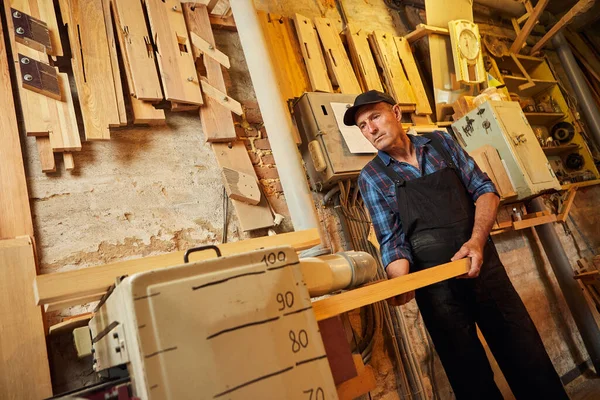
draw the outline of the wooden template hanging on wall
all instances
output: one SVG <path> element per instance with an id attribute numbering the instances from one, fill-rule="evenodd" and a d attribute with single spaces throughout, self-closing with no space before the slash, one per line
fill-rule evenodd
<path id="1" fill-rule="evenodd" d="M 394 37 L 396 47 L 398 54 L 406 72 L 414 94 L 416 102 L 416 114 L 424 114 L 428 115 L 432 113 L 432 110 L 423 85 L 409 42 L 405 39 L 401 37 Z"/>
<path id="2" fill-rule="evenodd" d="M 377 68 L 368 40 L 368 32 L 352 23 L 348 22 L 345 31 L 352 62 L 357 75 L 360 79 L 363 90 L 374 90 L 383 91 L 383 89 Z"/>
<path id="3" fill-rule="evenodd" d="M 327 68 L 323 56 L 315 28 L 311 20 L 299 14 L 294 14 L 294 21 L 303 56 L 310 80 L 313 91 L 327 92 L 332 93 L 333 89 L 327 73 Z"/>

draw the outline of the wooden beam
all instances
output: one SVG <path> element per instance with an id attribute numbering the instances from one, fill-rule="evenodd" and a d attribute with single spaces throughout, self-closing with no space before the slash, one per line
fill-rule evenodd
<path id="1" fill-rule="evenodd" d="M 388 299 L 401 294 L 458 276 L 465 274 L 469 271 L 471 263 L 470 259 L 466 258 L 448 263 L 393 279 L 380 281 L 357 289 L 352 290 L 317 301 L 313 303 L 313 309 L 317 321 L 323 320 L 364 306 Z"/>
<path id="2" fill-rule="evenodd" d="M 574 17 L 588 10 L 595 2 L 595 0 L 581 0 L 577 3 L 565 14 L 533 47 L 530 54 L 533 55 L 540 51 L 543 46 L 559 31 L 572 21 Z M 547 2 L 547 0 L 540 0 L 540 2 L 545 1 Z M 512 46 L 511 49 L 512 52 Z"/>
<path id="3" fill-rule="evenodd" d="M 539 0 L 535 7 L 533 11 L 530 15 L 525 24 L 518 34 L 517 37 L 513 43 L 510 48 L 510 52 L 518 54 L 524 45 L 527 38 L 530 34 L 534 27 L 538 22 L 539 17 L 547 5 L 550 0 Z"/>
<path id="4" fill-rule="evenodd" d="M 65 272 L 47 274 L 37 276 L 34 283 L 35 298 L 38 305 L 62 302 L 79 298 L 87 302 L 101 299 L 100 295 L 105 292 L 114 282 L 116 277 L 177 265 L 183 264 L 184 250 L 171 253 L 125 261 Z M 223 256 L 243 253 L 265 247 L 290 246 L 299 251 L 314 247 L 320 243 L 319 234 L 317 228 L 308 230 L 255 238 L 218 245 Z M 195 252 L 190 256 L 191 262 L 215 258 L 214 251 Z M 99 296 L 92 300 L 92 295 Z"/>
<path id="5" fill-rule="evenodd" d="M 32 240 L 28 237 L 21 237 L 16 239 L 0 240 L 0 372 L 0 399 L 40 399 L 52 396 L 52 389 L 41 308 L 35 304 L 31 283 L 36 273 L 36 264 Z M 4 42 L 0 40 L 0 48 Z"/>
<path id="6" fill-rule="evenodd" d="M 566 199 L 563 204 L 557 217 L 557 222 L 564 222 L 568 216 L 569 213 L 574 201 L 577 191 L 577 187 L 571 189 L 567 192 L 567 196 Z"/>

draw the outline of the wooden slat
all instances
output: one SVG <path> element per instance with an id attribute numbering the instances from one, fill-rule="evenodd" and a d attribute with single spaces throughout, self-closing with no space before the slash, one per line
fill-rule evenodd
<path id="1" fill-rule="evenodd" d="M 519 230 L 540 225 L 550 223 L 556 222 L 558 217 L 554 214 L 550 215 L 521 220 L 523 221 L 513 221 L 513 227 L 515 230 Z"/>
<path id="2" fill-rule="evenodd" d="M 39 15 L 39 19 L 45 22 L 47 26 L 52 46 L 52 50 L 47 53 L 53 56 L 63 56 L 63 50 L 60 38 L 53 0 L 37 0 L 37 15 Z"/>
<path id="3" fill-rule="evenodd" d="M 33 245 L 29 236 L 19 238 L 0 241 L 0 322 L 0 372 L 0 399 L 40 399 L 52 396 L 52 390 L 42 315 L 40 307 L 35 304 L 31 282 L 35 278 L 36 269 Z"/>
<path id="4" fill-rule="evenodd" d="M 36 139 L 36 143 L 38 151 L 38 154 L 41 166 L 42 172 L 48 173 L 49 172 L 56 172 L 56 165 L 54 155 L 49 137 L 38 136 Z"/>
<path id="5" fill-rule="evenodd" d="M 432 110 L 423 85 L 409 42 L 405 39 L 401 37 L 394 37 L 396 48 L 401 61 L 406 73 L 414 94 L 416 102 L 416 114 L 432 114 Z"/>
<path id="6" fill-rule="evenodd" d="M 308 73 L 313 91 L 326 92 L 334 92 L 327 73 L 327 69 L 314 26 L 311 20 L 299 14 L 295 14 L 293 18 L 302 53 Z"/>
<path id="7" fill-rule="evenodd" d="M 226 167 L 222 169 L 225 182 L 225 187 L 228 194 L 229 198 L 253 205 L 259 204 L 261 196 L 261 192 L 257 180 L 252 176 Z"/>
<path id="8" fill-rule="evenodd" d="M 24 89 L 21 85 L 17 85 L 21 106 L 24 124 L 27 135 L 38 136 L 49 136 L 53 146 L 57 146 L 55 150 L 67 149 L 72 150 L 79 150 L 81 147 L 77 125 L 74 112 L 70 89 L 63 91 L 64 97 L 61 102 L 32 91 Z M 15 35 L 10 10 L 11 6 L 35 18 L 42 19 L 41 12 L 48 22 L 52 17 L 56 19 L 53 5 L 46 4 L 44 0 L 43 6 L 34 0 L 11 0 L 4 2 L 5 12 L 7 16 L 8 30 L 14 59 L 19 60 L 18 53 L 27 57 L 47 64 L 49 60 L 47 55 L 15 41 Z M 14 64 L 17 76 L 21 76 L 20 61 Z M 60 80 L 66 80 L 66 74 L 59 74 Z"/>
<path id="9" fill-rule="evenodd" d="M 313 309 L 317 321 L 323 320 L 360 307 L 378 302 L 410 291 L 464 274 L 469 271 L 471 263 L 469 258 L 455 261 L 393 279 L 381 281 L 320 300 L 313 302 Z"/>
<path id="10" fill-rule="evenodd" d="M 70 171 L 68 170 L 73 170 L 75 167 L 73 155 L 73 153 L 68 152 L 64 152 L 63 155 L 63 160 L 65 168 L 65 170 Z"/>
<path id="11" fill-rule="evenodd" d="M 104 18 L 110 58 L 114 87 L 120 125 L 123 126 L 127 125 L 127 116 L 124 95 L 124 89 L 122 83 L 118 59 L 116 34 L 114 30 L 114 26 L 111 9 L 111 4 L 109 0 L 102 0 L 103 14 Z"/>
<path id="12" fill-rule="evenodd" d="M 265 196 L 263 194 L 258 205 L 251 205 L 231 199 L 232 203 L 236 211 L 242 231 L 249 231 L 274 226 L 273 217 L 269 205 Z M 258 179 L 248 155 L 245 145 L 237 140 L 230 146 L 225 143 L 213 143 L 212 146 L 218 163 L 221 168 L 230 168 L 244 173 Z"/>
<path id="13" fill-rule="evenodd" d="M 564 222 L 567 218 L 574 201 L 577 191 L 577 187 L 570 189 L 567 194 L 567 197 L 563 204 L 557 217 L 557 221 L 560 222 Z"/>
<path id="14" fill-rule="evenodd" d="M 359 84 L 347 54 L 341 40 L 337 30 L 330 20 L 326 18 L 315 18 L 314 22 L 325 53 L 325 58 L 342 93 L 349 94 L 360 94 L 362 91 Z"/>
<path id="15" fill-rule="evenodd" d="M 82 303 L 100 299 L 101 295 L 112 285 L 117 277 L 182 264 L 185 251 L 179 251 L 171 253 L 125 261 L 71 271 L 41 275 L 35 278 L 34 288 L 37 304 L 41 305 L 60 302 L 65 302 L 69 300 L 81 299 Z M 218 245 L 223 256 L 238 254 L 266 247 L 291 246 L 298 252 L 320 244 L 319 234 L 317 228 L 308 230 L 255 238 Z M 214 251 L 194 252 L 190 257 L 190 261 L 199 261 L 216 257 Z M 93 295 L 98 297 L 92 300 Z"/>
<path id="16" fill-rule="evenodd" d="M 383 91 L 383 88 L 371 49 L 368 40 L 368 32 L 359 27 L 353 23 L 348 23 L 345 30 L 347 40 L 352 62 L 359 78 L 364 91 L 373 90 Z"/>
<path id="17" fill-rule="evenodd" d="M 425 24 L 418 24 L 414 30 L 408 34 L 404 36 L 404 39 L 408 41 L 409 45 L 420 39 L 431 34 L 445 35 L 448 36 L 449 32 L 447 28 L 438 27 Z"/>
<path id="18" fill-rule="evenodd" d="M 236 135 L 231 111 L 212 98 L 206 96 L 204 106 L 200 108 L 200 115 L 203 131 L 207 141 L 212 142 L 228 142 L 236 139 Z M 190 3 L 182 4 L 185 19 L 189 32 L 193 33 L 214 47 L 216 46 L 210 23 L 208 16 L 208 12 L 205 6 L 199 5 L 194 6 Z M 226 93 L 226 88 L 221 66 L 218 62 L 209 57 L 204 57 L 203 60 L 197 62 L 203 62 L 207 80 L 210 85 L 221 92 Z"/>
<path id="19" fill-rule="evenodd" d="M 112 4 L 112 10 L 124 65 L 130 91 L 135 97 L 141 100 L 156 101 L 162 100 L 163 97 L 154 58 L 154 52 L 151 47 L 152 41 L 148 32 L 145 18 L 140 1 L 116 0 L 109 0 Z"/>
<path id="20" fill-rule="evenodd" d="M 496 149 L 490 145 L 485 145 L 468 153 L 476 160 L 478 165 L 483 172 L 487 173 L 494 183 L 499 193 L 502 198 L 510 198 L 517 195 L 513 187 L 509 177 Z"/>
<path id="21" fill-rule="evenodd" d="M 135 126 L 136 125 L 164 125 L 166 122 L 165 114 L 163 110 L 155 108 L 151 103 L 144 101 L 138 99 L 132 96 L 130 99 L 132 106 L 132 110 L 134 118 L 133 122 Z"/>
<path id="22" fill-rule="evenodd" d="M 68 27 L 72 58 L 72 63 L 81 109 L 86 140 L 106 140 L 110 139 L 109 127 L 117 127 L 121 125 L 118 108 L 105 22 L 102 1 L 70 0 L 65 0 L 60 2 L 63 21 Z"/>
<path id="23" fill-rule="evenodd" d="M 201 82 L 203 92 L 224 107 L 228 109 L 241 117 L 243 114 L 242 107 L 240 103 L 226 94 L 216 89 L 203 79 Z"/>
<path id="24" fill-rule="evenodd" d="M 530 34 L 533 29 L 538 22 L 539 17 L 549 2 L 549 0 L 539 0 L 531 13 L 528 18 L 527 21 L 523 27 L 519 32 L 515 40 L 510 48 L 510 52 L 518 54 L 524 45 L 527 38 Z"/>
<path id="25" fill-rule="evenodd" d="M 156 43 L 156 55 L 159 67 L 162 85 L 166 100 L 199 105 L 203 104 L 200 86 L 192 53 L 192 45 L 189 39 L 188 33 L 183 15 L 181 2 L 177 0 L 145 0 L 146 9 L 153 37 Z"/>
<path id="26" fill-rule="evenodd" d="M 0 196 L 0 239 L 12 238 L 23 235 L 33 236 L 34 234 L 22 154 L 14 102 L 12 91 L 7 55 L 2 24 L 0 20 L 0 185 L 2 192 Z"/>
<path id="27" fill-rule="evenodd" d="M 389 33 L 381 31 L 374 31 L 369 37 L 370 42 L 379 66 L 383 69 L 383 76 L 387 91 L 399 104 L 416 104 L 416 100 L 410 84 L 402 66 L 394 41 L 393 35 Z"/>
<path id="28" fill-rule="evenodd" d="M 190 36 L 193 46 L 203 54 L 210 57 L 225 67 L 229 69 L 230 67 L 230 62 L 228 56 L 223 53 L 217 49 L 211 44 L 206 41 L 193 32 L 191 31 Z M 193 51 L 194 59 L 195 59 L 199 56 Z"/>

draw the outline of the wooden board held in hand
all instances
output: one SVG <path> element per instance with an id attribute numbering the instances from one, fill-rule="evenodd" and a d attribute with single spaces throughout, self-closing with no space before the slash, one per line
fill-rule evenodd
<path id="1" fill-rule="evenodd" d="M 233 169 L 225 167 L 222 170 L 225 183 L 225 187 L 229 197 L 232 199 L 240 201 L 248 204 L 255 205 L 259 204 L 261 195 L 258 183 L 255 177 Z"/>

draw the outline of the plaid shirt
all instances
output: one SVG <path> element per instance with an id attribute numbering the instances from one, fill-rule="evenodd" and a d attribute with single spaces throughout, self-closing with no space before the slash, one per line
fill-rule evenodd
<path id="1" fill-rule="evenodd" d="M 380 247 L 383 265 L 387 268 L 390 263 L 399 259 L 406 259 L 412 264 L 412 257 L 410 243 L 406 240 L 399 217 L 395 186 L 392 180 L 384 173 L 380 171 L 372 160 L 362 170 L 358 179 L 359 188 L 372 220 L 374 228 Z M 485 173 L 481 171 L 472 158 L 446 133 L 435 131 L 434 133 L 451 156 L 460 173 L 460 177 L 472 198 L 474 202 L 484 193 L 498 193 L 493 183 Z M 387 153 L 379 151 L 379 155 L 387 166 L 392 164 L 392 168 L 399 174 L 401 178 L 407 181 L 421 177 L 421 170 L 426 175 L 430 174 L 447 166 L 441 155 L 433 147 L 428 138 L 421 136 L 407 135 L 415 147 L 416 155 L 420 170 L 407 163 L 394 160 Z"/>

